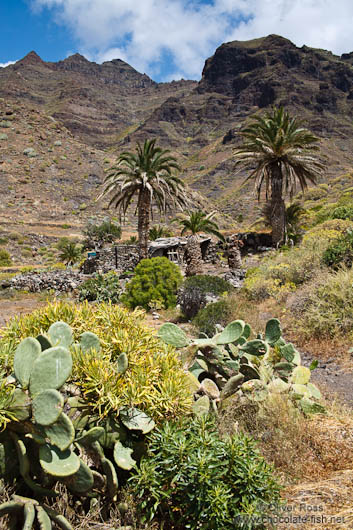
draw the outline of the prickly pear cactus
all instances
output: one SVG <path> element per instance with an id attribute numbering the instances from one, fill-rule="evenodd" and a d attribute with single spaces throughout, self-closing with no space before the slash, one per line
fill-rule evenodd
<path id="1" fill-rule="evenodd" d="M 26 338 L 17 347 L 14 358 L 14 381 L 16 386 L 8 400 L 8 414 L 11 419 L 0 436 L 0 478 L 11 481 L 15 478 L 17 484 L 31 492 L 33 498 L 21 497 L 13 495 L 10 501 L 0 506 L 0 516 L 7 515 L 13 528 L 29 530 L 35 526 L 45 530 L 52 528 L 52 522 L 65 530 L 72 528 L 67 520 L 42 502 L 43 497 L 56 497 L 55 483 L 61 482 L 75 495 L 104 496 L 116 500 L 121 469 L 125 474 L 137 463 L 133 456 L 136 446 L 140 452 L 144 436 L 154 428 L 155 422 L 143 412 L 135 408 L 121 410 L 119 417 L 111 418 L 92 415 L 77 387 L 68 381 L 71 375 L 73 363 L 70 348 L 76 353 L 80 350 L 82 356 L 100 351 L 100 341 L 94 333 L 86 332 L 81 335 L 79 343 L 73 345 L 73 332 L 65 322 L 57 322 L 49 328 L 48 332 L 35 338 Z M 128 356 L 124 353 L 117 358 L 117 372 L 121 378 L 128 369 Z M 94 461 L 94 469 L 87 463 Z"/>
<path id="2" fill-rule="evenodd" d="M 184 332 L 174 324 L 167 323 L 160 327 L 158 334 L 161 340 L 178 348 L 188 347 L 188 352 L 194 352 L 193 357 L 189 359 L 188 368 L 190 372 L 190 387 L 194 393 L 195 401 L 193 409 L 195 414 L 204 413 L 205 409 L 217 411 L 217 405 L 235 394 L 242 395 L 255 402 L 261 402 L 271 395 L 280 393 L 289 397 L 304 413 L 322 412 L 322 406 L 310 406 L 309 400 L 314 403 L 322 398 L 320 392 L 310 381 L 311 369 L 301 365 L 300 355 L 292 343 L 287 343 L 283 338 L 279 319 L 272 318 L 266 324 L 264 334 L 259 334 L 253 339 L 251 327 L 241 320 L 233 321 L 213 337 L 206 336 L 190 341 Z M 207 409 L 203 404 L 212 399 Z M 212 392 L 208 389 L 212 385 Z"/>

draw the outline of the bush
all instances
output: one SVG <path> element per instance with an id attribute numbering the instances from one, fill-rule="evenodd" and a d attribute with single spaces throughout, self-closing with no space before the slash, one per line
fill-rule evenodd
<path id="1" fill-rule="evenodd" d="M 335 241 L 327 248 L 323 254 L 323 262 L 328 266 L 337 269 L 339 265 L 344 265 L 351 268 L 353 261 L 353 231 L 350 231 Z"/>
<path id="2" fill-rule="evenodd" d="M 200 332 L 204 333 L 209 336 L 215 335 L 216 331 L 216 323 L 225 326 L 229 321 L 231 310 L 229 303 L 225 300 L 221 300 L 214 303 L 209 304 L 204 308 L 199 311 L 197 315 L 193 320 L 193 324 L 197 326 Z"/>
<path id="3" fill-rule="evenodd" d="M 192 319 L 196 316 L 200 309 L 206 305 L 206 295 L 213 296 L 219 296 L 225 293 L 233 290 L 232 286 L 226 281 L 220 277 L 208 275 L 197 275 L 187 278 L 184 282 L 178 294 L 178 302 L 184 315 L 189 319 Z"/>
<path id="4" fill-rule="evenodd" d="M 349 206 L 348 205 L 344 206 L 342 206 L 336 207 L 332 212 L 332 216 L 331 214 L 332 219 L 336 219 L 349 220 L 353 221 L 353 206 Z"/>
<path id="5" fill-rule="evenodd" d="M 86 238 L 84 242 L 85 248 L 94 248 L 97 246 L 102 246 L 106 242 L 112 242 L 117 239 L 120 239 L 121 235 L 121 228 L 119 224 L 107 217 L 101 223 L 97 223 L 95 219 L 90 219 L 87 224 L 83 231 Z"/>
<path id="6" fill-rule="evenodd" d="M 206 417 L 191 420 L 185 419 L 177 423 L 168 422 L 151 434 L 147 457 L 143 457 L 136 475 L 130 479 L 134 493 L 141 499 L 141 509 L 145 512 L 147 521 L 157 516 L 168 516 L 173 527 L 178 529 L 229 530 L 236 528 L 263 528 L 263 524 L 256 521 L 257 517 L 261 518 L 271 511 L 270 505 L 280 502 L 280 487 L 273 475 L 273 468 L 267 464 L 256 448 L 255 442 L 247 436 L 240 433 L 224 439 L 220 438 L 213 420 Z"/>
<path id="7" fill-rule="evenodd" d="M 2 249 L 0 249 L 0 267 L 8 266 L 11 265 L 12 261 L 10 255 L 6 250 Z"/>
<path id="8" fill-rule="evenodd" d="M 291 301 L 290 306 L 291 310 L 297 318 L 296 324 L 306 338 L 313 338 L 333 337 L 348 333 L 353 336 L 353 269 L 343 269 L 333 273 L 329 273 L 322 275 L 311 284 L 306 285 L 296 293 Z"/>
<path id="9" fill-rule="evenodd" d="M 113 304 L 118 302 L 121 289 L 119 279 L 116 273 L 112 271 L 104 275 L 98 274 L 82 283 L 78 288 L 80 301 L 88 300 L 89 301 L 106 302 L 111 301 Z"/>
<path id="10" fill-rule="evenodd" d="M 126 285 L 126 291 L 121 297 L 122 302 L 128 307 L 132 309 L 139 306 L 147 310 L 150 308 L 150 303 L 160 302 L 165 309 L 176 306 L 176 296 L 177 290 L 183 280 L 178 266 L 164 257 L 157 257 L 159 258 L 144 259 L 139 263 L 135 269 L 135 277 Z"/>
<path id="11" fill-rule="evenodd" d="M 78 385 L 83 396 L 93 410 L 98 411 L 102 417 L 113 411 L 117 412 L 124 406 L 139 408 L 159 422 L 162 418 L 176 418 L 190 411 L 191 396 L 187 386 L 187 379 L 177 355 L 173 349 L 160 342 L 151 329 L 143 324 L 144 313 L 139 311 L 130 312 L 123 308 L 106 303 L 91 305 L 87 302 L 79 304 L 57 302 L 37 310 L 30 314 L 14 318 L 2 331 L 2 338 L 0 342 L 0 367 L 11 374 L 14 350 L 23 338 L 31 336 L 35 337 L 47 330 L 52 323 L 61 320 L 69 324 L 74 332 L 74 341 L 79 341 L 80 335 L 88 329 L 99 337 L 102 346 L 101 353 L 94 352 L 78 357 L 73 350 L 74 365 L 71 380 Z M 129 367 L 122 378 L 116 371 L 117 359 L 123 351 L 128 357 Z"/>
<path id="12" fill-rule="evenodd" d="M 186 289 L 190 287 L 196 287 L 206 294 L 219 296 L 234 289 L 232 287 L 226 280 L 217 276 L 205 275 L 196 275 L 186 279 L 183 284 L 183 288 Z"/>

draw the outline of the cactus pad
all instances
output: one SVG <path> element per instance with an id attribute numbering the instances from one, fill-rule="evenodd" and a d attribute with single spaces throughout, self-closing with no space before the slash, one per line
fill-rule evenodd
<path id="1" fill-rule="evenodd" d="M 203 396 L 193 403 L 192 408 L 193 413 L 197 416 L 202 416 L 200 415 L 208 414 L 210 410 L 210 401 L 209 396 L 205 395 Z"/>
<path id="2" fill-rule="evenodd" d="M 51 521 L 49 516 L 42 506 L 36 506 L 38 523 L 39 521 L 40 530 L 51 530 L 52 528 Z"/>
<path id="3" fill-rule="evenodd" d="M 123 446 L 120 441 L 116 441 L 114 448 L 114 459 L 116 464 L 121 468 L 125 470 L 131 470 L 137 462 L 131 457 L 133 450 L 129 448 Z"/>
<path id="4" fill-rule="evenodd" d="M 82 494 L 87 492 L 93 488 L 94 482 L 94 477 L 92 472 L 88 466 L 80 459 L 80 466 L 78 470 L 75 474 L 68 476 L 64 481 L 67 487 L 73 492 L 78 494 Z"/>
<path id="5" fill-rule="evenodd" d="M 297 366 L 293 371 L 291 377 L 291 382 L 295 384 L 299 384 L 306 385 L 309 381 L 311 376 L 311 372 L 309 368 L 302 366 Z"/>
<path id="6" fill-rule="evenodd" d="M 14 361 L 14 370 L 16 378 L 24 389 L 28 388 L 31 373 L 33 365 L 36 360 L 40 355 L 42 350 L 39 342 L 33 338 L 29 337 L 21 341 L 15 352 Z"/>
<path id="7" fill-rule="evenodd" d="M 62 451 L 56 447 L 48 444 L 39 447 L 39 455 L 40 463 L 45 472 L 46 472 L 50 475 L 57 477 L 64 477 L 72 475 L 77 472 L 80 467 L 80 460 L 78 456 L 69 449 Z"/>
<path id="8" fill-rule="evenodd" d="M 265 333 L 265 339 L 272 347 L 280 338 L 282 333 L 281 330 L 280 323 L 278 319 L 273 318 L 269 320 L 266 324 Z"/>
<path id="9" fill-rule="evenodd" d="M 226 384 L 222 390 L 221 395 L 221 399 L 225 399 L 225 398 L 229 397 L 235 393 L 243 382 L 244 380 L 244 375 L 242 374 L 237 374 L 229 379 Z"/>
<path id="10" fill-rule="evenodd" d="M 46 335 L 41 334 L 36 337 L 36 340 L 40 343 L 42 351 L 46 351 L 45 350 L 50 348 L 53 346 L 52 344 Z"/>
<path id="11" fill-rule="evenodd" d="M 85 433 L 81 437 L 76 439 L 76 441 L 82 445 L 91 445 L 93 442 L 98 441 L 104 436 L 106 432 L 104 428 L 102 427 L 94 427 Z"/>
<path id="12" fill-rule="evenodd" d="M 174 324 L 172 323 L 164 323 L 160 328 L 158 332 L 157 336 L 167 344 L 169 344 L 177 348 L 182 348 L 188 345 L 189 341 L 187 336 L 184 331 Z"/>
<path id="13" fill-rule="evenodd" d="M 29 409 L 30 411 L 30 400 L 26 392 L 25 393 L 22 389 L 16 388 L 13 393 L 11 397 L 11 401 L 7 407 L 7 410 L 13 414 L 18 421 L 23 421 L 29 418 L 30 414 Z"/>
<path id="14" fill-rule="evenodd" d="M 220 345 L 236 342 L 242 335 L 244 331 L 245 324 L 242 320 L 239 320 L 229 323 L 217 338 L 217 344 Z"/>
<path id="15" fill-rule="evenodd" d="M 117 369 L 118 373 L 123 374 L 125 373 L 128 368 L 128 358 L 126 354 L 127 353 L 121 353 L 118 358 L 117 361 Z"/>
<path id="16" fill-rule="evenodd" d="M 260 339 L 255 339 L 250 341 L 249 341 L 239 347 L 243 352 L 256 356 L 260 356 L 264 355 L 269 352 L 269 347 L 268 343 Z"/>
<path id="17" fill-rule="evenodd" d="M 70 352 L 65 348 L 59 346 L 48 349 L 41 353 L 33 363 L 30 378 L 30 392 L 32 396 L 46 389 L 58 389 L 63 385 L 71 373 L 72 367 L 72 360 Z"/>
<path id="18" fill-rule="evenodd" d="M 153 419 L 152 419 L 143 412 L 135 408 L 125 408 L 120 411 L 120 418 L 122 422 L 129 430 L 133 430 L 142 431 L 143 434 L 147 434 L 155 427 L 155 423 Z"/>
<path id="19" fill-rule="evenodd" d="M 62 395 L 56 390 L 52 389 L 47 389 L 40 393 L 33 399 L 32 406 L 32 410 L 35 421 L 39 424 L 45 426 L 51 425 L 57 421 L 59 417 L 63 410 L 64 403 L 64 399 Z"/>
<path id="20" fill-rule="evenodd" d="M 90 332 L 85 332 L 81 334 L 80 339 L 80 346 L 84 353 L 88 353 L 92 351 L 93 350 L 97 352 L 99 352 L 101 348 L 101 346 L 99 338 L 94 333 Z"/>
<path id="21" fill-rule="evenodd" d="M 212 399 L 218 399 L 220 396 L 220 392 L 218 387 L 214 381 L 208 378 L 204 378 L 201 384 L 201 388 L 205 394 L 209 396 Z"/>
<path id="22" fill-rule="evenodd" d="M 58 321 L 51 325 L 48 331 L 49 340 L 53 346 L 61 346 L 68 349 L 71 345 L 73 341 L 73 336 L 72 331 L 69 325 L 64 322 Z"/>
<path id="23" fill-rule="evenodd" d="M 46 438 L 48 438 L 51 444 L 56 446 L 62 451 L 66 450 L 70 446 L 74 440 L 75 434 L 75 430 L 73 425 L 71 421 L 66 414 L 62 413 L 61 414 L 56 422 L 44 428 Z"/>

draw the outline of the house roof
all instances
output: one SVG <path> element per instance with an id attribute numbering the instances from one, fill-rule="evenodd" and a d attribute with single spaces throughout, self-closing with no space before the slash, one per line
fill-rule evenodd
<path id="1" fill-rule="evenodd" d="M 187 242 L 187 238 L 181 237 L 170 237 L 168 238 L 159 238 L 149 243 L 149 249 L 153 251 L 159 249 L 163 249 L 170 248 L 178 246 L 185 246 Z M 207 241 L 211 241 L 211 237 L 200 236 L 200 244 Z"/>

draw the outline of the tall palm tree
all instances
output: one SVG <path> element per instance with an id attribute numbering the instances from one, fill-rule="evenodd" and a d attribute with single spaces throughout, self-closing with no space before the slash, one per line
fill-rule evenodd
<path id="1" fill-rule="evenodd" d="M 109 170 L 104 182 L 105 187 L 100 197 L 108 194 L 112 195 L 109 206 L 114 205 L 118 210 L 120 216 L 125 216 L 128 208 L 136 196 L 137 204 L 135 212 L 138 217 L 139 259 L 148 258 L 148 236 L 153 203 L 155 203 L 162 214 L 172 207 L 181 207 L 187 204 L 187 197 L 181 180 L 172 174 L 172 170 L 180 170 L 175 158 L 171 156 L 169 151 L 156 146 L 156 139 L 145 141 L 143 145 L 137 144 L 135 152 L 122 152 L 115 163 Z"/>
<path id="2" fill-rule="evenodd" d="M 208 214 L 200 210 L 191 213 L 188 218 L 177 220 L 182 227 L 181 235 L 191 232 L 187 240 L 186 252 L 187 258 L 186 276 L 190 276 L 202 273 L 202 257 L 198 234 L 202 232 L 216 235 L 220 239 L 224 242 L 224 237 L 219 231 L 218 225 L 212 220 L 215 214 L 215 211 Z"/>
<path id="3" fill-rule="evenodd" d="M 278 246 L 285 242 L 286 230 L 286 223 L 284 194 L 288 192 L 292 199 L 298 181 L 303 193 L 309 182 L 315 184 L 318 177 L 321 173 L 323 167 L 313 153 L 319 150 L 317 143 L 319 139 L 302 126 L 302 122 L 295 118 L 291 117 L 282 107 L 273 109 L 272 113 L 267 113 L 263 116 L 255 116 L 253 122 L 240 133 L 244 139 L 243 143 L 240 147 L 235 149 L 236 162 L 252 169 L 248 179 L 255 178 L 255 188 L 259 200 L 263 184 L 265 186 L 266 198 L 270 203 L 270 214 L 273 243 Z"/>

